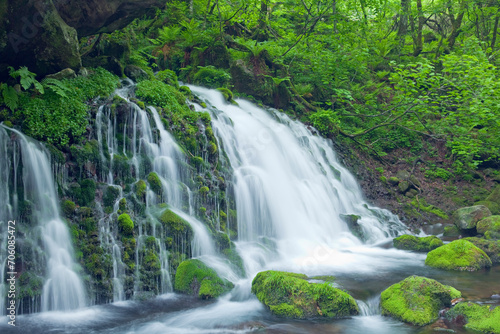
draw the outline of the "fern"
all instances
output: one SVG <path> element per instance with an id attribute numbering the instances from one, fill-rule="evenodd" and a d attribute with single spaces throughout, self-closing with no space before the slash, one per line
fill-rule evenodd
<path id="1" fill-rule="evenodd" d="M 71 90 L 64 82 L 57 79 L 51 78 L 46 78 L 42 80 L 42 86 L 53 91 L 53 92 L 61 97 L 66 98 L 68 97 L 67 93 L 71 91 Z"/>
<path id="2" fill-rule="evenodd" d="M 9 66 L 9 73 L 12 78 L 20 78 L 20 83 L 22 87 L 24 90 L 28 90 L 32 85 L 34 86 L 36 90 L 42 94 L 44 94 L 44 89 L 41 83 L 35 79 L 35 73 L 29 71 L 27 67 L 25 66 L 20 67 L 18 70 L 14 70 L 14 68 Z"/>
<path id="3" fill-rule="evenodd" d="M 10 86 L 5 83 L 1 83 L 0 86 L 0 91 L 2 92 L 3 102 L 7 107 L 13 111 L 17 108 L 19 100 L 18 94 L 14 88 Z"/>

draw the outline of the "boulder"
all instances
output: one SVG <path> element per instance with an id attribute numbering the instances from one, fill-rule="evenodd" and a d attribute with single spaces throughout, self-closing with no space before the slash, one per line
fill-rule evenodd
<path id="1" fill-rule="evenodd" d="M 266 305 L 272 313 L 278 316 L 290 318 L 308 318 L 321 317 L 334 318 L 345 317 L 358 314 L 359 310 L 355 301 L 350 295 L 343 291 L 334 287 L 328 283 L 310 283 L 306 280 L 307 276 L 300 274 L 276 271 L 271 270 L 258 273 L 252 283 L 252 291 L 262 303 Z"/>
<path id="2" fill-rule="evenodd" d="M 216 298 L 226 292 L 230 291 L 234 286 L 232 283 L 218 276 L 214 269 L 207 267 L 202 261 L 196 259 L 192 259 L 181 262 L 176 271 L 174 288 L 176 292 L 183 293 L 196 296 L 201 299 L 209 299 Z"/>
<path id="3" fill-rule="evenodd" d="M 46 78 L 50 78 L 60 80 L 64 79 L 68 79 L 75 78 L 76 76 L 76 74 L 74 70 L 70 68 L 66 68 L 56 73 L 47 75 Z"/>
<path id="4" fill-rule="evenodd" d="M 487 267 L 491 267 L 492 263 L 490 259 L 486 253 L 472 243 L 464 239 L 460 239 L 440 247 L 428 253 L 425 262 L 426 265 L 437 268 L 449 270 L 468 271 L 475 271 Z"/>
<path id="5" fill-rule="evenodd" d="M 446 313 L 446 318 L 453 323 L 463 323 L 465 320 L 465 328 L 485 333 L 500 333 L 500 307 L 497 307 L 491 310 L 489 305 L 479 305 L 475 303 L 467 302 L 463 302 L 458 304 Z"/>
<path id="6" fill-rule="evenodd" d="M 483 205 L 487 207 L 493 215 L 496 215 L 500 214 L 500 204 L 495 202 L 484 200 L 483 201 L 479 201 L 474 203 L 475 207 L 477 205 Z"/>
<path id="7" fill-rule="evenodd" d="M 488 201 L 494 202 L 498 204 L 500 204 L 500 185 L 498 185 L 490 194 L 485 200 Z"/>
<path id="8" fill-rule="evenodd" d="M 147 80 L 149 77 L 147 73 L 144 70 L 137 66 L 133 65 L 127 65 L 124 70 L 124 74 L 128 77 L 136 82 L 144 80 Z"/>
<path id="9" fill-rule="evenodd" d="M 469 237 L 463 239 L 466 240 L 472 243 L 477 247 L 484 251 L 488 256 L 493 264 L 499 264 L 500 262 L 500 241 L 496 240 L 486 240 L 481 238 L 475 237 Z"/>
<path id="10" fill-rule="evenodd" d="M 381 297 L 381 306 L 382 314 L 391 316 L 405 322 L 415 325 L 422 326 L 433 322 L 438 319 L 440 309 L 451 306 L 451 300 L 460 297 L 461 293 L 453 287 L 442 284 L 432 279 L 418 276 L 411 276 L 391 286 L 382 292 Z"/>
<path id="11" fill-rule="evenodd" d="M 500 215 L 494 215 L 496 216 L 491 216 L 483 219 L 478 222 L 477 225 L 477 233 L 482 234 L 484 235 L 486 239 L 500 239 Z"/>
<path id="12" fill-rule="evenodd" d="M 442 240 L 435 236 L 422 237 L 418 237 L 411 235 L 405 234 L 394 239 L 393 241 L 394 247 L 399 249 L 423 252 L 428 252 L 439 247 L 443 245 Z"/>
<path id="13" fill-rule="evenodd" d="M 452 218 L 455 224 L 459 229 L 464 230 L 472 230 L 476 228 L 476 224 L 482 219 L 491 216 L 491 212 L 487 207 L 482 205 L 477 206 L 465 207 L 459 209 L 454 212 Z"/>
<path id="14" fill-rule="evenodd" d="M 367 239 L 362 227 L 358 222 L 360 218 L 362 217 L 357 215 L 351 214 L 347 215 L 343 214 L 338 215 L 347 225 L 352 234 L 358 238 L 363 241 L 366 241 Z"/>
<path id="15" fill-rule="evenodd" d="M 461 231 L 454 225 L 444 226 L 443 236 L 446 237 L 457 237 L 461 235 Z"/>

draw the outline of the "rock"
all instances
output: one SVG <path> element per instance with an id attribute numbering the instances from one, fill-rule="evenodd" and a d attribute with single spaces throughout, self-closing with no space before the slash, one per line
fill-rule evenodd
<path id="1" fill-rule="evenodd" d="M 358 314 L 359 310 L 355 301 L 350 295 L 343 291 L 334 287 L 328 283 L 309 283 L 306 279 L 305 275 L 300 274 L 276 271 L 269 271 L 259 272 L 252 282 L 252 291 L 262 303 L 266 305 L 272 313 L 278 316 L 290 318 L 303 318 L 324 317 L 333 318 L 344 317 Z"/>
<path id="2" fill-rule="evenodd" d="M 234 286 L 231 282 L 219 277 L 215 271 L 207 266 L 201 261 L 197 259 L 191 259 L 182 262 L 178 267 L 176 272 L 174 288 L 176 292 L 183 293 L 196 296 L 201 299 L 209 299 L 216 298 L 226 292 L 230 291 Z"/>
<path id="3" fill-rule="evenodd" d="M 147 73 L 144 70 L 137 66 L 133 65 L 127 65 L 124 70 L 124 74 L 128 77 L 136 82 L 144 80 L 147 80 L 149 77 Z"/>
<path id="4" fill-rule="evenodd" d="M 347 225 L 352 234 L 358 238 L 363 241 L 366 241 L 367 239 L 362 227 L 358 222 L 359 219 L 361 219 L 361 216 L 350 214 L 349 215 L 339 214 L 340 217 Z"/>
<path id="5" fill-rule="evenodd" d="M 492 264 L 499 264 L 500 262 L 500 241 L 489 240 L 481 239 L 483 238 L 472 237 L 464 238 L 464 240 L 466 240 L 472 243 L 477 247 L 484 251 L 488 256 L 492 262 Z"/>
<path id="6" fill-rule="evenodd" d="M 454 212 L 452 218 L 455 224 L 459 229 L 464 230 L 471 230 L 476 228 L 476 224 L 482 219 L 492 215 L 490 211 L 486 206 L 480 205 L 478 206 L 464 207 L 459 209 Z"/>
<path id="7" fill-rule="evenodd" d="M 425 262 L 426 265 L 433 267 L 447 270 L 470 271 L 475 271 L 487 267 L 491 267 L 492 264 L 490 259 L 486 253 L 472 243 L 464 239 L 460 239 L 440 247 L 428 253 Z"/>
<path id="8" fill-rule="evenodd" d="M 399 249 L 416 251 L 423 252 L 427 252 L 437 248 L 443 245 L 443 243 L 438 237 L 434 236 L 422 237 L 418 237 L 411 235 L 405 234 L 394 239 L 393 241 L 394 247 Z"/>
<path id="9" fill-rule="evenodd" d="M 76 76 L 76 74 L 74 70 L 70 68 L 66 68 L 56 73 L 47 75 L 46 78 L 50 78 L 60 80 L 64 79 L 68 79 L 75 78 Z"/>
<path id="10" fill-rule="evenodd" d="M 483 201 L 479 201 L 474 203 L 474 206 L 479 205 L 483 205 L 487 207 L 491 212 L 493 215 L 497 215 L 500 214 L 500 204 L 499 204 L 495 202 L 485 200 Z"/>
<path id="11" fill-rule="evenodd" d="M 411 276 L 391 286 L 382 292 L 381 297 L 381 307 L 383 315 L 388 315 L 408 323 L 421 326 L 431 323 L 438 319 L 438 313 L 442 308 L 451 306 L 451 300 L 460 297 L 461 293 L 453 287 L 444 285 L 432 279 L 418 276 Z"/>
<path id="12" fill-rule="evenodd" d="M 490 194 L 485 200 L 488 201 L 494 202 L 498 204 L 500 204 L 500 185 L 498 185 Z"/>
<path id="13" fill-rule="evenodd" d="M 478 222 L 476 227 L 479 234 L 484 234 L 487 240 L 488 239 L 500 239 L 500 215 L 494 215 L 496 216 L 491 216 L 483 219 Z"/>
<path id="14" fill-rule="evenodd" d="M 461 235 L 461 231 L 454 225 L 448 225 L 450 226 L 445 226 L 444 229 L 443 236 L 446 237 L 457 237 Z"/>
<path id="15" fill-rule="evenodd" d="M 408 172 L 405 170 L 398 170 L 396 174 L 396 177 L 401 180 L 408 180 L 410 176 L 409 172 Z"/>
<path id="16" fill-rule="evenodd" d="M 100 56 L 98 57 L 84 57 L 82 61 L 83 61 L 83 66 L 88 67 L 102 67 L 107 70 L 120 77 L 124 77 L 124 70 L 123 66 L 117 58 L 110 56 Z"/>
<path id="17" fill-rule="evenodd" d="M 403 180 L 399 182 L 398 187 L 399 192 L 404 194 L 408 189 L 409 189 L 410 185 L 408 181 Z"/>
<path id="18" fill-rule="evenodd" d="M 417 189 L 413 188 L 411 188 L 406 191 L 405 196 L 407 196 L 409 198 L 414 198 L 419 193 Z"/>
<path id="19" fill-rule="evenodd" d="M 420 182 L 416 177 L 415 175 L 411 175 L 409 179 L 414 186 L 419 187 L 421 186 Z"/>
<path id="20" fill-rule="evenodd" d="M 465 328 L 486 333 L 500 333 L 500 307 L 497 307 L 491 310 L 489 305 L 482 306 L 471 302 L 467 303 L 463 302 L 458 304 L 447 312 L 446 316 L 448 320 L 454 323 L 460 322 L 462 325 L 465 319 Z"/>

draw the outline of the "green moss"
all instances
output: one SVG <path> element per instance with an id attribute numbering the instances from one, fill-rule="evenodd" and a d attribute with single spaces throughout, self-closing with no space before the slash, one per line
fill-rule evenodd
<path id="1" fill-rule="evenodd" d="M 120 230 L 125 236 L 133 236 L 134 224 L 132 220 L 128 214 L 121 214 L 118 218 L 118 222 Z"/>
<path id="2" fill-rule="evenodd" d="M 440 247 L 428 253 L 424 264 L 434 267 L 448 270 L 473 271 L 481 269 L 485 267 L 491 267 L 492 264 L 490 259 L 486 254 L 486 253 L 467 240 L 462 239 L 460 240 L 456 240 L 450 243 Z"/>
<path id="3" fill-rule="evenodd" d="M 500 333 L 500 307 L 497 307 L 491 310 L 489 305 L 480 305 L 473 303 L 467 303 L 463 302 L 458 304 L 449 311 L 447 312 L 446 317 L 451 320 L 455 319 L 459 316 L 463 316 L 467 322 L 464 328 L 466 328 L 487 333 Z"/>
<path id="4" fill-rule="evenodd" d="M 160 71 L 155 74 L 155 75 L 158 80 L 163 82 L 176 88 L 179 88 L 179 85 L 177 75 L 172 71 L 167 69 L 167 70 Z"/>
<path id="5" fill-rule="evenodd" d="M 202 299 L 208 299 L 215 298 L 235 287 L 232 283 L 219 277 L 216 272 L 197 259 L 191 259 L 181 263 L 176 271 L 174 288 L 178 292 L 195 295 Z"/>
<path id="6" fill-rule="evenodd" d="M 445 212 L 438 208 L 432 205 L 427 205 L 427 204 L 424 198 L 419 198 L 417 197 L 411 201 L 411 204 L 417 208 L 418 209 L 425 212 L 431 213 L 443 219 L 447 219 L 449 218 L 447 214 Z"/>
<path id="7" fill-rule="evenodd" d="M 409 323 L 420 326 L 425 325 L 437 320 L 439 310 L 445 307 L 449 307 L 452 299 L 460 297 L 462 293 L 450 286 L 443 285 L 437 281 L 423 277 L 415 276 L 411 276 L 402 281 L 391 286 L 382 292 L 381 297 L 381 307 L 383 315 L 388 315 Z"/>
<path id="8" fill-rule="evenodd" d="M 411 235 L 406 234 L 398 237 L 393 240 L 394 247 L 399 249 L 416 251 L 423 252 L 427 252 L 437 248 L 443 245 L 443 243 L 438 237 L 434 236 L 422 237 L 418 237 Z"/>
<path id="9" fill-rule="evenodd" d="M 127 209 L 127 202 L 125 198 L 121 198 L 119 202 L 119 209 L 121 212 L 125 212 Z"/>
<path id="10" fill-rule="evenodd" d="M 200 188 L 199 191 L 200 195 L 204 196 L 209 192 L 209 188 L 206 186 L 204 186 Z"/>
<path id="11" fill-rule="evenodd" d="M 18 289 L 19 289 L 17 297 L 20 299 L 27 298 L 32 298 L 41 296 L 43 289 L 43 278 L 36 275 L 31 271 L 24 271 L 19 277 L 17 283 Z"/>
<path id="12" fill-rule="evenodd" d="M 485 201 L 479 201 L 474 203 L 474 206 L 481 205 L 486 206 L 490 211 L 493 215 L 499 215 L 500 213 L 500 204 L 495 202 L 489 201 L 483 200 Z"/>
<path id="13" fill-rule="evenodd" d="M 492 262 L 492 264 L 496 264 L 500 263 L 500 241 L 496 240 L 486 240 L 481 238 L 475 237 L 469 237 L 463 239 L 466 240 L 472 243 L 477 247 L 484 251 L 488 256 Z"/>
<path id="14" fill-rule="evenodd" d="M 394 186 L 398 185 L 399 181 L 400 180 L 396 177 L 391 177 L 388 179 L 388 183 Z"/>
<path id="15" fill-rule="evenodd" d="M 498 239 L 500 238 L 500 215 L 495 215 L 483 219 L 478 222 L 476 227 L 479 234 L 484 234 L 485 236 L 489 232 L 489 239 L 493 238 Z"/>
<path id="16" fill-rule="evenodd" d="M 211 88 L 225 87 L 231 79 L 231 75 L 224 70 L 220 69 L 216 69 L 215 67 L 211 66 L 202 67 L 200 66 L 198 71 L 194 74 L 194 83 L 205 86 Z"/>
<path id="17" fill-rule="evenodd" d="M 108 186 L 104 192 L 103 199 L 103 203 L 105 207 L 113 207 L 115 202 L 119 196 L 120 194 L 120 189 L 116 186 Z"/>
<path id="18" fill-rule="evenodd" d="M 454 212 L 452 218 L 455 224 L 459 229 L 464 230 L 470 230 L 474 229 L 479 221 L 487 217 L 491 216 L 491 213 L 487 207 L 480 205 L 478 206 L 464 207 L 459 209 Z"/>
<path id="19" fill-rule="evenodd" d="M 160 217 L 160 221 L 167 230 L 171 233 L 187 232 L 191 232 L 191 227 L 188 222 L 187 222 L 172 211 L 168 209 L 164 211 Z"/>
<path id="20" fill-rule="evenodd" d="M 135 183 L 135 193 L 138 199 L 139 199 L 143 200 L 145 197 L 147 187 L 145 182 L 143 181 L 145 180 L 140 180 Z"/>
<path id="21" fill-rule="evenodd" d="M 233 94 L 230 89 L 224 88 L 217 88 L 217 91 L 221 92 L 224 97 L 226 101 L 230 102 L 233 101 Z"/>
<path id="22" fill-rule="evenodd" d="M 443 236 L 448 237 L 458 237 L 461 233 L 459 229 L 454 225 L 450 226 L 445 226 L 444 229 Z"/>
<path id="23" fill-rule="evenodd" d="M 155 193 L 160 194 L 162 193 L 162 184 L 160 179 L 158 175 L 154 172 L 150 172 L 147 177 L 147 180 L 150 186 L 150 187 Z"/>
<path id="24" fill-rule="evenodd" d="M 310 283 L 306 281 L 307 276 L 300 274 L 275 271 L 265 271 L 257 274 L 252 283 L 252 293 L 256 294 L 257 298 L 268 307 L 274 315 L 296 318 L 325 317 L 333 318 L 340 317 L 344 317 L 357 314 L 359 310 L 356 303 L 352 297 L 345 292 L 335 288 L 328 283 L 319 284 L 317 283 Z"/>
<path id="25" fill-rule="evenodd" d="M 61 207 L 64 214 L 68 217 L 73 215 L 75 211 L 76 207 L 75 203 L 69 200 L 64 200 L 61 206 Z"/>
<path id="26" fill-rule="evenodd" d="M 208 145 L 208 152 L 212 155 L 214 155 L 217 151 L 217 146 L 214 142 L 210 141 Z"/>
<path id="27" fill-rule="evenodd" d="M 190 111 L 185 103 L 185 97 L 174 87 L 160 81 L 144 80 L 137 84 L 136 92 L 136 96 L 143 101 L 152 105 L 164 108 L 175 114 L 180 114 Z"/>

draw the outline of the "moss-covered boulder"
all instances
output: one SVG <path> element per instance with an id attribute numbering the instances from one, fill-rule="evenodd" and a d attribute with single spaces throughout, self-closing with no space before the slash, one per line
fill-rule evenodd
<path id="1" fill-rule="evenodd" d="M 160 217 L 160 221 L 165 228 L 166 228 L 169 233 L 178 233 L 191 231 L 191 225 L 175 213 L 169 209 L 166 209 Z"/>
<path id="2" fill-rule="evenodd" d="M 446 237 L 457 237 L 461 235 L 461 232 L 459 228 L 454 225 L 444 226 L 443 236 Z"/>
<path id="3" fill-rule="evenodd" d="M 359 219 L 361 219 L 361 216 L 352 214 L 340 214 L 339 216 L 347 225 L 352 234 L 358 238 L 363 241 L 367 241 L 367 238 L 362 227 L 359 223 Z"/>
<path id="4" fill-rule="evenodd" d="M 487 267 L 491 267 L 492 263 L 490 259 L 486 253 L 472 243 L 464 239 L 460 239 L 440 247 L 428 253 L 425 262 L 426 265 L 437 268 L 449 270 L 470 271 L 475 271 Z"/>
<path id="5" fill-rule="evenodd" d="M 478 222 L 483 219 L 492 215 L 490 211 L 487 207 L 482 205 L 477 206 L 465 207 L 459 209 L 454 212 L 452 218 L 455 224 L 459 229 L 464 230 L 471 230 L 475 229 Z"/>
<path id="6" fill-rule="evenodd" d="M 400 249 L 405 250 L 409 250 L 423 252 L 427 252 L 437 248 L 443 245 L 442 240 L 435 236 L 422 237 L 418 237 L 411 235 L 405 234 L 394 239 L 393 241 L 394 247 Z"/>
<path id="7" fill-rule="evenodd" d="M 197 259 L 191 259 L 182 262 L 178 267 L 176 272 L 175 279 L 174 289 L 178 292 L 197 296 L 202 299 L 207 299 L 216 298 L 222 294 L 231 290 L 234 286 L 231 282 L 219 277 L 215 271 L 207 266 L 201 261 Z"/>
<path id="8" fill-rule="evenodd" d="M 495 215 L 483 219 L 478 222 L 476 227 L 477 229 L 477 233 L 482 234 L 488 239 L 500 239 L 500 215 Z"/>
<path id="9" fill-rule="evenodd" d="M 482 250 L 487 254 L 493 264 L 499 264 L 500 262 L 500 241 L 498 240 L 486 240 L 481 238 L 475 237 L 468 237 L 470 238 L 465 238 L 465 240 L 469 241 Z"/>
<path id="10" fill-rule="evenodd" d="M 252 283 L 252 291 L 262 303 L 266 305 L 274 315 L 290 318 L 299 318 L 326 317 L 330 318 L 345 317 L 358 314 L 359 310 L 355 301 L 350 295 L 343 291 L 334 287 L 328 283 L 321 284 L 315 283 L 310 283 L 306 280 L 307 276 L 300 274 L 276 271 L 265 271 L 257 274 Z"/>
<path id="11" fill-rule="evenodd" d="M 162 193 L 162 184 L 160 179 L 158 175 L 154 172 L 150 172 L 147 177 L 147 180 L 150 186 L 151 190 L 153 190 L 155 193 L 160 194 Z"/>
<path id="12" fill-rule="evenodd" d="M 483 201 L 479 201 L 474 203 L 475 206 L 480 205 L 486 206 L 490 211 L 493 215 L 499 215 L 500 213 L 500 204 L 495 202 L 485 200 Z"/>
<path id="13" fill-rule="evenodd" d="M 128 236 L 133 236 L 134 224 L 132 220 L 129 215 L 124 213 L 125 214 L 121 214 L 118 218 L 118 222 L 119 228 L 123 235 Z"/>
<path id="14" fill-rule="evenodd" d="M 499 185 L 495 187 L 495 188 L 489 195 L 489 196 L 484 200 L 494 202 L 498 204 L 500 204 L 500 185 Z"/>
<path id="15" fill-rule="evenodd" d="M 411 276 L 391 286 L 382 292 L 381 297 L 381 309 L 383 315 L 388 315 L 408 323 L 421 326 L 431 323 L 438 319 L 439 310 L 445 307 L 450 307 L 452 299 L 460 297 L 461 293 L 453 287 L 442 284 L 432 279 L 418 276 Z"/>
<path id="16" fill-rule="evenodd" d="M 497 307 L 491 310 L 489 305 L 481 305 L 463 302 L 458 304 L 449 311 L 448 311 L 445 317 L 454 322 L 458 322 L 457 318 L 463 319 L 467 322 L 464 327 L 470 329 L 486 333 L 500 333 L 500 307 Z"/>

